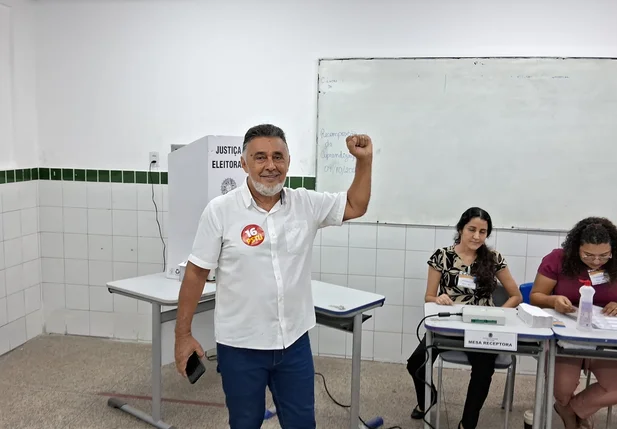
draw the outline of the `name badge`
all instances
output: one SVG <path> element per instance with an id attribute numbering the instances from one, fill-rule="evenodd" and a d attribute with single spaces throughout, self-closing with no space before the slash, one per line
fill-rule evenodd
<path id="1" fill-rule="evenodd" d="M 592 285 L 597 285 L 604 284 L 609 282 L 609 278 L 605 270 L 595 270 L 593 271 L 589 271 L 589 275 Z"/>
<path id="2" fill-rule="evenodd" d="M 476 290 L 476 287 L 475 279 L 473 276 L 466 274 L 460 273 L 458 279 L 457 286 L 459 287 Z"/>

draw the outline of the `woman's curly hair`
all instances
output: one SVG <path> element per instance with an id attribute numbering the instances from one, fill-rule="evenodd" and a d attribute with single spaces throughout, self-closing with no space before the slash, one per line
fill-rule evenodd
<path id="1" fill-rule="evenodd" d="M 471 274 L 475 276 L 477 285 L 475 295 L 479 297 L 486 298 L 491 297 L 497 285 L 496 274 L 496 266 L 495 255 L 485 243 L 476 251 L 476 260 Z M 459 244 L 461 239 L 461 235 L 464 228 L 472 219 L 479 218 L 487 222 L 487 238 L 490 237 L 493 228 L 491 216 L 484 210 L 477 207 L 468 208 L 462 215 L 456 226 L 457 233 L 455 239 L 455 244 Z"/>
<path id="2" fill-rule="evenodd" d="M 562 272 L 565 276 L 576 277 L 588 267 L 581 261 L 580 253 L 580 246 L 584 244 L 610 244 L 611 249 L 617 249 L 617 228 L 610 220 L 600 217 L 589 217 L 578 222 L 568 233 L 562 247 L 564 250 L 564 257 L 562 267 Z M 617 258 L 610 258 L 604 266 L 604 268 L 609 276 L 611 282 L 617 280 Z"/>

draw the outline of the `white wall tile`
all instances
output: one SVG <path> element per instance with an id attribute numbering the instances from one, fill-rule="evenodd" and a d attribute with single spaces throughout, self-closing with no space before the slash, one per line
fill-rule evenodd
<path id="1" fill-rule="evenodd" d="M 3 237 L 5 241 L 21 237 L 21 211 L 13 211 L 11 212 L 7 212 L 3 214 L 2 227 L 3 225 Z"/>
<path id="2" fill-rule="evenodd" d="M 38 206 L 38 185 L 37 181 L 31 181 L 27 182 L 23 182 L 19 184 L 20 202 L 20 209 L 25 209 L 34 208 Z"/>
<path id="3" fill-rule="evenodd" d="M 3 199 L 3 195 L 2 188 L 0 188 L 0 216 L 3 212 L 3 202 L 2 204 Z M 0 217 L 1 219 L 1 215 Z"/>
<path id="4" fill-rule="evenodd" d="M 153 274 L 159 273 L 164 271 L 163 264 L 161 263 L 157 264 L 149 263 L 138 263 L 138 276 L 148 275 Z"/>
<path id="5" fill-rule="evenodd" d="M 428 275 L 428 267 L 427 262 L 432 254 L 432 252 L 412 251 L 407 251 L 405 259 L 405 278 L 409 278 L 426 279 Z"/>
<path id="6" fill-rule="evenodd" d="M 111 210 L 99 209 L 88 209 L 88 234 L 105 235 L 112 235 L 112 221 Z"/>
<path id="7" fill-rule="evenodd" d="M 405 261 L 405 251 L 401 250 L 379 249 L 377 251 L 377 260 L 376 275 L 382 277 L 404 277 Z"/>
<path id="8" fill-rule="evenodd" d="M 27 339 L 26 326 L 26 321 L 25 317 L 21 317 L 21 318 L 12 322 L 7 325 L 9 337 L 9 343 L 11 350 L 19 347 L 25 343 Z"/>
<path id="9" fill-rule="evenodd" d="M 21 228 L 23 236 L 32 234 L 36 234 L 39 230 L 38 222 L 38 218 L 39 208 L 33 207 L 35 208 L 21 209 Z"/>
<path id="10" fill-rule="evenodd" d="M 0 242 L 0 270 L 5 269 L 6 266 L 5 261 L 4 243 L 2 242 Z"/>
<path id="11" fill-rule="evenodd" d="M 320 229 L 316 231 L 316 233 L 313 244 L 317 246 L 320 246 L 321 244 L 321 234 L 322 230 Z"/>
<path id="12" fill-rule="evenodd" d="M 375 275 L 376 271 L 376 248 L 356 248 L 350 247 L 349 250 L 348 273 L 358 275 Z"/>
<path id="13" fill-rule="evenodd" d="M 153 188 L 151 184 L 136 184 L 137 196 L 137 210 L 144 211 L 155 211 L 155 207 L 153 201 L 152 192 L 152 188 Z M 154 185 L 154 200 L 159 212 L 163 211 L 162 190 L 160 185 Z"/>
<path id="14" fill-rule="evenodd" d="M 125 184 L 111 183 L 112 203 L 112 210 L 130 210 L 137 211 L 137 185 L 133 184 Z"/>
<path id="15" fill-rule="evenodd" d="M 424 307 L 424 299 L 427 285 L 427 281 L 423 279 L 405 279 L 404 302 L 404 306 L 413 306 Z"/>
<path id="16" fill-rule="evenodd" d="M 112 243 L 112 235 L 88 235 L 88 254 L 90 260 L 102 260 L 111 261 L 112 259 L 113 248 Z"/>
<path id="17" fill-rule="evenodd" d="M 347 275 L 347 284 L 349 288 L 351 288 L 368 292 L 375 293 L 376 285 L 376 276 L 351 275 Z"/>
<path id="18" fill-rule="evenodd" d="M 10 267 L 18 265 L 23 262 L 22 247 L 22 240 L 20 236 L 18 238 L 10 240 L 4 241 L 4 259 L 5 267 Z"/>
<path id="19" fill-rule="evenodd" d="M 40 285 L 36 285 L 28 288 L 24 290 L 25 308 L 25 312 L 27 315 L 33 313 L 41 308 L 41 289 Z"/>
<path id="20" fill-rule="evenodd" d="M 113 236 L 127 236 L 136 237 L 138 232 L 138 222 L 137 211 L 127 210 L 113 210 L 112 214 L 113 222 Z"/>
<path id="21" fill-rule="evenodd" d="M 0 356 L 10 351 L 11 349 L 9 342 L 9 332 L 8 325 L 1 326 L 0 324 Z"/>
<path id="22" fill-rule="evenodd" d="M 444 228 L 440 227 L 436 227 L 435 244 L 435 248 L 439 248 L 453 245 L 455 236 L 456 235 L 456 231 L 454 227 L 446 227 Z"/>
<path id="23" fill-rule="evenodd" d="M 514 279 L 518 285 L 522 284 L 525 280 L 526 276 L 526 258 L 523 256 L 508 256 L 504 255 L 510 271 Z"/>
<path id="24" fill-rule="evenodd" d="M 111 183 L 99 182 L 86 183 L 87 195 L 87 200 L 88 208 L 97 209 L 112 209 L 112 192 Z"/>
<path id="25" fill-rule="evenodd" d="M 41 257 L 54 258 L 64 258 L 64 251 L 63 234 L 61 233 L 42 232 L 40 235 L 40 239 Z"/>
<path id="26" fill-rule="evenodd" d="M 42 309 L 40 309 L 31 313 L 26 316 L 26 335 L 28 341 L 43 333 L 43 313 Z"/>
<path id="27" fill-rule="evenodd" d="M 503 255 L 520 256 L 526 256 L 527 250 L 527 232 L 515 231 L 500 230 L 496 242 L 495 248 Z"/>
<path id="28" fill-rule="evenodd" d="M 90 286 L 89 288 L 90 310 L 92 311 L 113 312 L 113 296 L 106 287 L 98 286 Z M 113 323 L 111 323 L 110 328 L 113 332 Z"/>
<path id="29" fill-rule="evenodd" d="M 340 331 L 324 326 L 319 326 L 319 351 L 320 355 L 339 356 L 345 356 L 346 352 L 346 332 Z"/>
<path id="30" fill-rule="evenodd" d="M 138 262 L 151 263 L 162 263 L 163 259 L 162 254 L 163 249 L 163 245 L 160 238 L 138 237 Z"/>
<path id="31" fill-rule="evenodd" d="M 8 322 L 7 300 L 7 298 L 6 297 L 2 297 L 1 299 L 0 297 L 0 327 L 6 325 Z"/>
<path id="32" fill-rule="evenodd" d="M 44 283 L 64 283 L 65 279 L 64 266 L 64 259 L 48 258 L 42 258 L 41 261 L 42 279 Z"/>
<path id="33" fill-rule="evenodd" d="M 541 263 L 542 259 L 541 257 L 527 257 L 526 260 L 525 282 L 533 282 L 536 276 L 539 267 Z"/>
<path id="34" fill-rule="evenodd" d="M 64 309 L 57 309 L 53 310 L 49 309 L 45 304 L 43 309 L 44 317 L 44 329 L 46 333 L 59 334 L 66 335 L 66 322 L 65 318 L 68 310 Z"/>
<path id="35" fill-rule="evenodd" d="M 85 285 L 89 284 L 89 264 L 87 260 L 79 259 L 64 259 L 65 271 L 65 282 L 69 284 L 80 285 Z"/>
<path id="36" fill-rule="evenodd" d="M 436 232 L 434 227 L 411 226 L 407 226 L 406 231 L 406 250 L 433 251 L 435 248 L 435 238 Z"/>
<path id="37" fill-rule="evenodd" d="M 386 305 L 375 309 L 375 318 L 374 327 L 375 331 L 384 332 L 402 333 L 403 319 L 403 306 L 399 305 Z"/>
<path id="38" fill-rule="evenodd" d="M 138 338 L 139 316 L 144 316 L 142 315 L 125 313 L 113 313 L 114 317 L 114 337 L 119 339 L 132 340 L 137 340 Z"/>
<path id="39" fill-rule="evenodd" d="M 88 311 L 72 310 L 67 310 L 65 318 L 66 324 L 66 328 L 67 334 L 72 335 L 81 335 L 86 336 L 90 334 L 90 317 Z"/>
<path id="40" fill-rule="evenodd" d="M 121 280 L 129 278 L 138 277 L 138 264 L 130 262 L 113 262 L 113 280 Z"/>
<path id="41" fill-rule="evenodd" d="M 108 261 L 95 261 L 89 260 L 89 286 L 106 286 L 107 283 L 113 280 L 113 275 L 112 262 Z"/>
<path id="42" fill-rule="evenodd" d="M 63 206 L 71 208 L 88 208 L 87 191 L 86 183 L 82 182 L 78 182 L 62 181 L 63 201 Z"/>
<path id="43" fill-rule="evenodd" d="M 559 247 L 559 233 L 544 233 L 534 232 L 528 234 L 527 257 L 543 257 L 550 253 L 554 249 Z"/>
<path id="44" fill-rule="evenodd" d="M 4 240 L 4 236 L 3 221 L 3 214 L 4 213 L 0 212 L 0 242 L 1 244 Z"/>
<path id="45" fill-rule="evenodd" d="M 24 262 L 31 261 L 40 258 L 39 243 L 39 234 L 35 233 L 34 234 L 24 235 L 22 238 L 22 258 Z"/>
<path id="46" fill-rule="evenodd" d="M 136 299 L 116 294 L 112 294 L 113 298 L 114 312 L 119 313 L 137 313 L 138 309 L 137 301 Z"/>
<path id="47" fill-rule="evenodd" d="M 405 306 L 403 310 L 403 333 L 415 335 L 418 325 L 424 316 L 424 307 L 415 307 Z M 420 326 L 420 339 L 424 334 L 425 330 L 424 326 Z"/>
<path id="48" fill-rule="evenodd" d="M 137 232 L 139 237 L 159 237 L 162 233 L 162 229 L 159 233 L 159 227 L 157 223 L 157 213 L 150 211 L 137 211 Z M 162 213 L 158 212 L 158 222 L 161 223 L 162 228 Z"/>
<path id="49" fill-rule="evenodd" d="M 65 284 L 66 302 L 66 308 L 72 310 L 89 310 L 90 299 L 89 298 L 89 288 L 87 285 L 83 285 Z M 68 318 L 67 320 L 67 328 L 68 326 Z"/>
<path id="50" fill-rule="evenodd" d="M 39 197 L 39 206 L 44 207 L 44 206 L 55 207 L 63 207 L 63 181 L 40 180 L 38 181 L 39 189 L 38 193 Z"/>
<path id="51" fill-rule="evenodd" d="M 405 226 L 393 225 L 379 225 L 377 228 L 377 247 L 380 249 L 386 249 L 405 250 L 406 237 L 407 233 L 407 229 Z"/>
<path id="52" fill-rule="evenodd" d="M 66 208 L 66 206 L 63 210 L 64 232 L 67 233 L 82 234 L 86 234 L 88 231 L 88 213 L 87 209 L 79 208 Z"/>
<path id="53" fill-rule="evenodd" d="M 335 247 L 325 246 L 321 245 L 321 269 L 322 273 L 337 274 L 347 274 L 348 268 L 348 247 Z M 141 258 L 141 252 L 140 254 L 140 260 Z"/>
<path id="54" fill-rule="evenodd" d="M 138 241 L 136 237 L 129 237 L 113 236 L 113 260 L 121 262 L 138 262 Z"/>
<path id="55" fill-rule="evenodd" d="M 364 359 L 372 360 L 374 351 L 373 332 L 367 331 L 368 332 L 363 332 L 361 342 L 361 358 Z M 353 352 L 353 335 L 346 335 L 346 358 L 351 359 Z"/>
<path id="56" fill-rule="evenodd" d="M 340 226 L 335 226 L 327 227 L 322 229 L 321 246 L 338 246 L 347 247 L 349 243 L 349 224 L 345 223 Z"/>
<path id="57" fill-rule="evenodd" d="M 65 284 L 49 283 L 42 283 L 42 291 L 43 301 L 45 309 L 55 310 L 56 309 L 62 309 L 66 308 L 65 288 Z"/>
<path id="58" fill-rule="evenodd" d="M 349 247 L 369 248 L 374 249 L 377 243 L 377 229 L 376 225 L 368 224 L 349 224 Z"/>
<path id="59" fill-rule="evenodd" d="M 18 292 L 7 296 L 7 310 L 8 322 L 10 323 L 26 315 L 25 308 L 25 300 L 23 290 Z"/>
<path id="60" fill-rule="evenodd" d="M 20 183 L 10 183 L 2 185 L 2 201 L 3 199 L 2 208 L 3 212 L 9 212 L 21 209 L 21 206 L 19 189 Z"/>
<path id="61" fill-rule="evenodd" d="M 138 313 L 141 314 L 152 314 L 152 304 L 149 303 L 144 301 L 138 300 Z"/>
<path id="62" fill-rule="evenodd" d="M 24 290 L 23 271 L 23 265 L 16 265 L 5 270 L 6 286 L 6 295 L 11 295 L 20 291 Z"/>
<path id="63" fill-rule="evenodd" d="M 2 298 L 6 297 L 6 281 L 5 272 L 4 270 L 0 270 L 0 298 Z"/>
<path id="64" fill-rule="evenodd" d="M 319 273 L 321 269 L 321 250 L 319 246 L 314 245 L 312 246 L 311 267 L 311 272 L 315 273 Z"/>
<path id="65" fill-rule="evenodd" d="M 23 263 L 22 266 L 22 270 L 23 288 L 28 288 L 40 284 L 42 280 L 41 276 L 41 272 L 40 259 L 35 259 L 30 261 Z"/>
<path id="66" fill-rule="evenodd" d="M 108 338 L 113 338 L 114 334 L 114 313 L 109 313 L 94 311 L 89 311 L 90 323 L 90 335 L 92 336 Z"/>
<path id="67" fill-rule="evenodd" d="M 328 283 L 340 286 L 347 286 L 348 284 L 348 276 L 345 274 L 340 274 L 322 273 L 321 276 L 321 281 L 325 283 Z"/>
<path id="68" fill-rule="evenodd" d="M 415 334 L 403 334 L 402 339 L 402 356 L 404 363 L 411 356 L 419 344 L 419 342 Z"/>
<path id="69" fill-rule="evenodd" d="M 87 234 L 68 234 L 64 233 L 64 250 L 66 258 L 75 259 L 88 259 L 88 238 Z"/>
<path id="70" fill-rule="evenodd" d="M 64 222 L 63 207 L 40 207 L 40 232 L 63 232 L 64 228 Z"/>
<path id="71" fill-rule="evenodd" d="M 397 305 L 402 306 L 404 302 L 404 280 L 402 277 L 398 278 L 392 277 L 376 277 L 376 293 L 385 296 L 385 304 L 390 305 Z"/>
<path id="72" fill-rule="evenodd" d="M 374 360 L 379 361 L 400 363 L 402 360 L 402 338 L 401 334 L 384 332 L 374 332 Z"/>

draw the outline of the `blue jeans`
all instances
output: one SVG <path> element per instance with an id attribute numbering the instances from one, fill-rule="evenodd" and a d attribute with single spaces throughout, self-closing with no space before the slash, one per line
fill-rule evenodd
<path id="1" fill-rule="evenodd" d="M 277 416 L 282 429 L 316 429 L 314 406 L 314 367 L 308 332 L 286 349 L 278 350 L 260 350 L 237 348 L 217 343 L 217 358 L 229 415 L 230 429 L 260 429 L 264 418 L 266 386 L 270 389 L 277 411 Z"/>

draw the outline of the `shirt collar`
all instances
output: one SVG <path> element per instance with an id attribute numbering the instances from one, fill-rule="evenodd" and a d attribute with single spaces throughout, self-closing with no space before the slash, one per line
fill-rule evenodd
<path id="1" fill-rule="evenodd" d="M 254 200 L 249 188 L 248 183 L 248 175 L 246 179 L 243 183 L 240 189 L 241 194 L 244 205 L 248 209 Z M 281 196 L 280 203 L 284 205 L 286 197 L 285 192 L 285 188 L 284 186 L 281 192 Z"/>

